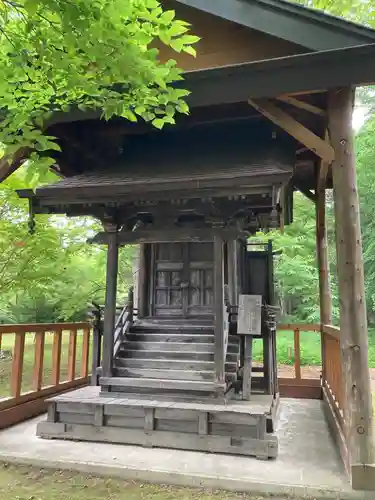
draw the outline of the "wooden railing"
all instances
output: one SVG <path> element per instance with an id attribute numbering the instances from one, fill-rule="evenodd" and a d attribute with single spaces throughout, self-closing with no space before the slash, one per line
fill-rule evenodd
<path id="1" fill-rule="evenodd" d="M 90 335 L 91 327 L 89 323 L 59 323 L 51 324 L 0 325 L 0 429 L 38 414 L 45 408 L 45 399 L 59 393 L 84 385 L 88 383 L 90 348 Z"/>
<path id="2" fill-rule="evenodd" d="M 320 341 L 321 328 L 319 324 L 278 324 L 277 329 L 278 336 L 283 331 L 293 332 L 293 342 L 290 351 L 290 358 L 294 361 L 292 362 L 293 372 L 293 376 L 284 376 L 282 367 L 279 367 L 279 387 L 281 396 L 294 398 L 317 399 L 321 399 L 322 394 L 321 387 L 321 367 L 316 367 L 316 376 L 305 375 L 302 363 L 301 350 L 301 333 L 304 332 L 315 336 Z"/>
<path id="3" fill-rule="evenodd" d="M 100 366 L 102 333 L 101 324 L 101 314 L 99 310 L 93 330 L 89 323 L 32 324 L 24 325 L 0 325 L 0 429 L 43 412 L 46 407 L 45 399 L 54 395 L 89 383 L 89 372 L 93 373 L 92 385 L 96 385 L 98 374 L 97 367 Z M 285 397 L 321 398 L 323 392 L 341 429 L 344 429 L 343 409 L 344 405 L 341 364 L 339 329 L 331 326 L 296 324 L 277 325 L 278 337 L 284 330 L 293 332 L 292 340 L 288 337 L 290 343 L 292 367 L 279 367 L 279 385 L 281 395 Z M 307 332 L 322 339 L 322 374 L 320 378 L 320 367 L 316 367 L 314 377 L 310 377 L 303 367 L 301 349 L 301 332 Z M 116 337 L 117 343 L 125 335 L 137 312 L 128 303 L 117 322 Z M 288 376 L 283 375 L 285 368 L 289 371 Z"/>
<path id="4" fill-rule="evenodd" d="M 323 385 L 329 393 L 335 406 L 338 410 L 339 418 L 343 419 L 344 403 L 344 393 L 341 358 L 340 331 L 339 327 L 324 325 L 322 334 L 323 342 L 324 361 L 322 378 Z"/>

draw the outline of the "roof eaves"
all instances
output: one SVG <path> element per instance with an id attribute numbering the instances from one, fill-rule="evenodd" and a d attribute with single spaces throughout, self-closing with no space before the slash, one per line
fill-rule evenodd
<path id="1" fill-rule="evenodd" d="M 360 25 L 325 13 L 283 0 L 176 0 L 177 2 L 222 18 L 227 20 L 299 45 L 314 51 L 329 50 L 367 44 L 375 42 L 375 30 Z"/>

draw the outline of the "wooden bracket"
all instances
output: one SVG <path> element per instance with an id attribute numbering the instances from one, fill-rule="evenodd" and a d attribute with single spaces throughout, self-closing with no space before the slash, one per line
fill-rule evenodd
<path id="1" fill-rule="evenodd" d="M 273 104 L 273 103 L 266 99 L 257 99 L 253 100 L 249 99 L 249 104 L 253 106 L 255 109 L 274 123 L 283 129 L 292 136 L 307 147 L 323 160 L 329 164 L 331 164 L 334 160 L 334 150 L 331 145 L 301 124 L 287 113 Z"/>
<path id="2" fill-rule="evenodd" d="M 323 159 L 320 163 L 319 170 L 319 175 L 318 179 L 317 188 L 318 192 L 325 190 L 327 177 L 329 168 L 329 164 L 325 161 Z M 325 140 L 329 145 L 330 143 L 330 139 L 328 130 L 326 130 L 325 135 Z"/>
<path id="3" fill-rule="evenodd" d="M 317 203 L 317 194 L 301 186 L 296 182 L 294 182 L 294 187 L 299 191 L 307 198 L 314 203 Z"/>

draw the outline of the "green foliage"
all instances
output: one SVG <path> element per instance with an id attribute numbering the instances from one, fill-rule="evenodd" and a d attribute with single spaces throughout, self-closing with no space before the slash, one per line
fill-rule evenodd
<path id="1" fill-rule="evenodd" d="M 183 78 L 173 59 L 162 65 L 158 58 L 158 50 L 152 45 L 156 39 L 178 52 L 184 51 L 195 56 L 194 44 L 199 38 L 189 33 L 189 25 L 183 21 L 176 20 L 174 11 L 164 11 L 157 0 L 0 0 L 0 115 L 3 123 L 0 132 L 0 143 L 6 144 L 6 154 L 11 155 L 21 148 L 30 148 L 35 151 L 30 159 L 40 167 L 42 153 L 44 167 L 52 163 L 46 152 L 60 149 L 54 138 L 44 134 L 43 130 L 52 113 L 66 111 L 72 108 L 101 110 L 103 118 L 108 119 L 115 115 L 135 122 L 138 116 L 160 128 L 166 123 L 174 123 L 175 111 L 187 113 L 188 109 L 183 99 L 189 92 L 172 87 L 172 83 Z"/>
<path id="2" fill-rule="evenodd" d="M 352 21 L 370 25 L 375 24 L 375 7 L 372 0 L 296 0 L 292 3 L 297 3 L 329 13 L 339 17 L 343 17 Z"/>
<path id="3" fill-rule="evenodd" d="M 23 168 L 16 173 L 0 186 L 0 322 L 22 323 L 29 322 L 49 322 L 65 320 L 81 320 L 85 318 L 88 304 L 93 300 L 103 303 L 105 288 L 105 272 L 106 254 L 104 248 L 87 245 L 86 240 L 98 226 L 90 219 L 71 220 L 60 216 L 38 216 L 38 229 L 33 236 L 27 232 L 28 207 L 24 200 L 18 198 L 13 190 L 23 187 L 34 187 L 35 178 L 31 183 L 27 181 L 27 169 Z M 131 271 L 134 252 L 132 248 L 124 248 L 120 254 L 119 291 L 118 296 L 119 304 L 124 303 L 127 289 L 131 280 Z"/>

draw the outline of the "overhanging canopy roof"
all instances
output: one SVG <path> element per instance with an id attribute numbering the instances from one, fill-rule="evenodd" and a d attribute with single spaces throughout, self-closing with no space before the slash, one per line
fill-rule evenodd
<path id="1" fill-rule="evenodd" d="M 300 45 L 314 51 L 326 50 L 375 43 L 375 30 L 366 27 L 307 7 L 282 0 L 177 0 L 175 1 L 233 22 Z"/>
<path id="2" fill-rule="evenodd" d="M 228 20 L 298 44 L 313 52 L 211 69 L 185 72 L 185 80 L 176 84 L 191 91 L 187 100 L 191 108 L 206 108 L 211 106 L 235 103 L 245 103 L 249 99 L 264 97 L 277 97 L 283 94 L 306 93 L 353 85 L 367 85 L 375 83 L 375 30 L 368 28 L 282 0 L 174 0 L 177 2 Z M 100 110 L 85 112 L 73 109 L 67 113 L 55 113 L 45 126 L 48 130 L 51 125 L 78 121 L 97 120 L 102 115 Z M 0 160 L 0 182 L 10 175 L 28 156 L 31 151 L 19 151 L 11 164 L 5 159 Z"/>

